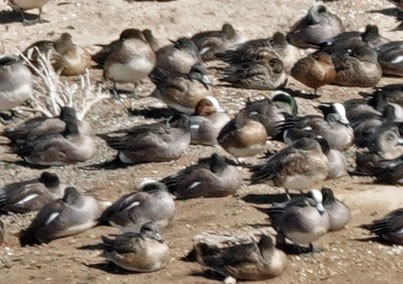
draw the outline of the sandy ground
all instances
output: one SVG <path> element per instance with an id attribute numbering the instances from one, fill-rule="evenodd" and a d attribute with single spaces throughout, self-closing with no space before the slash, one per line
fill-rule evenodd
<path id="1" fill-rule="evenodd" d="M 91 246 L 100 242 L 100 236 L 118 232 L 110 227 L 98 227 L 78 235 L 54 241 L 47 245 L 36 247 L 20 248 L 16 235 L 22 227 L 27 226 L 34 214 L 23 216 L 11 215 L 2 217 L 7 229 L 5 243 L 0 250 L 0 283 L 218 283 L 222 278 L 194 263 L 181 260 L 192 248 L 192 236 L 204 231 L 214 231 L 221 232 L 239 230 L 245 231 L 252 226 L 267 224 L 266 216 L 253 206 L 267 207 L 268 202 L 278 194 L 278 190 L 263 186 L 245 186 L 241 188 L 236 196 L 217 199 L 199 199 L 177 202 L 177 213 L 174 224 L 164 234 L 172 250 L 172 260 L 166 269 L 151 274 L 139 274 L 127 273 L 106 262 L 99 256 L 101 251 Z M 0 34 L 8 52 L 13 53 L 17 49 L 23 49 L 38 39 L 56 39 L 63 31 L 69 31 L 76 42 L 94 52 L 96 43 L 106 43 L 117 38 L 121 30 L 130 27 L 152 29 L 163 44 L 180 36 L 189 36 L 196 32 L 208 29 L 219 29 L 224 22 L 231 23 L 248 38 L 266 37 L 277 31 L 285 31 L 316 1 L 310 0 L 296 0 L 292 1 L 264 0 L 217 1 L 211 0 L 182 0 L 167 2 L 146 1 L 129 3 L 121 0 L 91 0 L 67 1 L 51 1 L 44 9 L 43 17 L 47 23 L 24 27 L 5 4 L 0 4 Z M 403 191 L 398 187 L 372 184 L 372 178 L 352 177 L 347 176 L 340 179 L 326 182 L 351 208 L 353 217 L 346 229 L 335 233 L 329 233 L 317 243 L 324 250 L 316 255 L 302 256 L 289 256 L 289 266 L 282 276 L 269 281 L 271 283 L 400 283 L 403 275 L 403 248 L 390 246 L 373 241 L 359 241 L 369 236 L 357 226 L 379 217 L 389 211 L 403 206 Z M 114 200 L 125 193 L 131 192 L 144 177 L 161 178 L 195 162 L 199 156 L 207 156 L 214 152 L 214 148 L 191 146 L 181 159 L 169 163 L 147 164 L 116 170 L 90 170 L 81 165 L 51 168 L 66 182 L 71 182 L 81 190 L 104 200 Z M 392 5 L 382 0 L 334 1 L 327 6 L 341 17 L 348 30 L 363 29 L 367 23 L 378 24 L 383 35 L 394 40 L 401 40 L 403 33 L 390 31 L 397 25 Z M 142 123 L 146 119 L 142 116 L 132 116 L 127 108 L 139 112 L 148 106 L 155 106 L 157 101 L 149 99 L 137 100 L 123 99 L 119 101 L 104 101 L 93 108 L 87 118 L 97 130 L 105 131 Z M 314 105 L 321 101 L 340 101 L 350 98 L 359 97 L 359 92 L 372 90 L 326 86 L 321 91 L 322 96 L 314 101 L 302 98 L 296 98 L 301 110 L 300 114 L 312 113 Z M 41 170 L 14 163 L 17 158 L 13 156 L 0 164 L 0 176 L 3 183 L 39 176 Z M 214 87 L 215 94 L 231 114 L 242 107 L 244 97 L 255 96 L 260 92 L 228 88 Z M 86 164 L 99 164 L 111 158 L 116 154 L 99 141 L 98 156 Z M 145 96 L 154 88 L 148 80 L 140 86 L 140 93 Z M 288 87 L 294 89 L 310 90 L 290 78 Z M 400 79 L 381 79 L 380 86 L 401 81 Z M 90 71 L 94 80 L 100 80 L 100 71 Z M 352 148 L 347 154 L 352 161 L 355 152 Z"/>

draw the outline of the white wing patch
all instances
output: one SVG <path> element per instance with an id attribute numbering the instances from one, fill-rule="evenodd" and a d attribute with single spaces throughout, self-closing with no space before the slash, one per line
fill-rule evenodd
<path id="1" fill-rule="evenodd" d="M 136 201 L 132 203 L 131 202 L 130 206 L 126 207 L 125 210 L 129 210 L 131 208 L 136 207 L 134 206 L 139 206 L 140 204 L 140 202 L 138 201 Z"/>
<path id="2" fill-rule="evenodd" d="M 403 60 L 403 55 L 400 55 L 398 56 L 391 61 L 392 64 L 397 64 L 402 62 Z"/>
<path id="3" fill-rule="evenodd" d="M 200 184 L 201 184 L 201 181 L 195 181 L 197 182 L 193 182 L 189 187 L 189 189 L 192 189 L 196 187 Z"/>
<path id="4" fill-rule="evenodd" d="M 56 219 L 60 214 L 59 212 L 55 212 L 51 214 L 47 220 L 46 219 L 45 226 L 47 226 L 48 225 Z"/>
<path id="5" fill-rule="evenodd" d="M 25 203 L 37 197 L 39 195 L 37 194 L 31 194 L 27 196 L 21 200 L 19 200 L 16 204 L 20 205 Z"/>

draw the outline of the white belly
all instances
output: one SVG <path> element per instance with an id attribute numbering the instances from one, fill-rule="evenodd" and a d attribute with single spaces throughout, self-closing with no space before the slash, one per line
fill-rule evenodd
<path id="1" fill-rule="evenodd" d="M 140 57 L 136 57 L 125 64 L 119 63 L 114 63 L 110 65 L 107 71 L 107 77 L 116 81 L 121 82 L 129 82 L 136 83 L 148 76 L 153 69 L 155 65 L 145 59 Z"/>
<path id="2" fill-rule="evenodd" d="M 9 110 L 22 104 L 23 103 L 31 96 L 32 92 L 32 88 L 31 84 L 24 84 L 13 90 L 0 90 L 0 111 L 4 111 Z"/>

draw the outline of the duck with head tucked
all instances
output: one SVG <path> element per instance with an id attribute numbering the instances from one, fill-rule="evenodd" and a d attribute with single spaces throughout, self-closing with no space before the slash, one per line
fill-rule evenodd
<path id="1" fill-rule="evenodd" d="M 292 26 L 290 31 L 287 35 L 287 38 L 290 43 L 298 47 L 302 48 L 315 47 L 315 45 L 323 42 L 328 39 L 333 37 L 345 31 L 345 29 L 340 18 L 336 15 L 328 11 L 328 9 L 324 5 L 318 4 L 311 7 L 308 11 L 306 16 L 305 16 Z"/>
<path id="2" fill-rule="evenodd" d="M 247 41 L 243 43 L 235 45 L 234 47 L 224 52 L 215 54 L 217 57 L 227 63 L 232 64 L 241 64 L 256 61 L 264 57 L 268 53 L 272 53 L 278 57 L 282 61 L 285 66 L 286 72 L 289 72 L 291 68 L 299 56 L 299 52 L 295 46 L 289 45 L 284 34 L 280 32 L 275 32 L 272 37 L 258 39 Z"/>
<path id="3" fill-rule="evenodd" d="M 195 250 L 197 262 L 204 266 L 217 272 L 226 277 L 225 284 L 232 278 L 248 281 L 258 281 L 273 278 L 281 275 L 285 269 L 287 261 L 285 253 L 277 249 L 271 236 L 270 235 L 262 234 L 259 239 L 239 244 L 233 244 L 221 248 L 211 242 L 200 242 L 195 245 Z"/>
<path id="4" fill-rule="evenodd" d="M 163 47 L 159 49 L 156 53 L 157 58 L 156 69 L 164 73 L 168 74 L 173 73 L 177 73 L 188 74 L 194 65 L 199 63 L 202 64 L 202 61 L 199 52 L 199 50 L 195 43 L 190 39 L 185 37 L 181 37 L 175 41 L 171 41 L 172 44 Z"/>
<path id="5" fill-rule="evenodd" d="M 379 63 L 381 64 L 383 74 L 396 76 L 403 77 L 403 41 L 391 41 L 393 42 L 386 43 L 376 48 Z"/>
<path id="6" fill-rule="evenodd" d="M 323 182 L 328 176 L 328 158 L 323 152 L 322 148 L 318 141 L 313 138 L 304 137 L 295 141 L 292 146 L 283 149 L 271 156 L 262 164 L 254 166 L 251 170 L 253 174 L 251 178 L 251 183 L 266 183 L 271 186 L 284 187 L 288 193 L 289 190 L 302 190 L 311 188 Z"/>
<path id="7" fill-rule="evenodd" d="M 332 83 L 335 79 L 336 75 L 336 71 L 334 66 L 332 60 L 331 56 L 324 52 L 316 52 L 306 57 L 301 59 L 297 62 L 295 64 L 291 70 L 291 76 L 305 85 L 314 89 L 314 95 L 316 95 L 319 87 Z"/>
<path id="8" fill-rule="evenodd" d="M 20 12 L 22 19 L 23 25 L 31 25 L 42 22 L 42 18 L 41 18 L 43 6 L 47 4 L 51 0 L 9 0 L 8 3 L 13 9 Z M 23 13 L 27 10 L 31 10 L 33 9 L 37 9 L 39 10 L 39 14 L 37 19 L 33 20 L 29 20 L 25 18 L 25 13 Z"/>
<path id="9" fill-rule="evenodd" d="M 309 244 L 309 252 L 314 252 L 315 248 L 312 243 L 313 242 L 319 239 L 328 232 L 330 224 L 329 216 L 323 205 L 323 197 L 321 191 L 313 189 L 308 192 L 307 194 L 295 197 L 283 203 L 273 204 L 273 206 L 267 210 L 272 222 L 272 224 L 275 230 L 280 234 L 278 239 L 286 238 L 298 245 Z"/>
<path id="10" fill-rule="evenodd" d="M 141 272 L 150 272 L 160 270 L 167 266 L 170 260 L 170 250 L 165 240 L 161 236 L 157 225 L 153 222 L 148 222 L 143 225 L 139 233 L 130 232 L 126 232 L 118 236 L 114 239 L 110 239 L 102 235 L 102 237 L 104 248 L 103 256 L 110 261 L 120 267 L 130 271 Z"/>
<path id="11" fill-rule="evenodd" d="M 116 131 L 115 133 L 123 133 L 126 135 L 114 135 L 114 133 L 103 134 L 98 134 L 98 136 L 105 140 L 109 147 L 118 151 L 116 160 L 125 164 L 136 164 L 154 162 L 164 162 L 178 159 L 185 152 L 189 145 L 191 140 L 191 135 L 189 130 L 190 124 L 190 120 L 186 115 L 181 115 L 168 123 L 161 123 L 147 124 L 136 126 L 130 129 L 120 130 Z"/>
<path id="12" fill-rule="evenodd" d="M 225 69 L 223 76 L 219 80 L 226 83 L 226 86 L 229 86 L 237 88 L 241 88 L 263 90 L 270 90 L 282 88 L 287 84 L 287 74 L 286 76 L 283 62 L 273 53 L 267 53 L 264 57 L 254 61 L 231 65 Z"/>
<path id="13" fill-rule="evenodd" d="M 220 197 L 235 194 L 242 184 L 242 174 L 235 166 L 228 163 L 225 157 L 214 153 L 210 158 L 199 159 L 198 164 L 190 166 L 170 176 L 164 178 L 160 181 L 165 184 L 170 192 L 175 195 L 177 199 L 184 199 L 202 197 Z"/>
<path id="14" fill-rule="evenodd" d="M 38 117 L 30 119 L 15 127 L 6 128 L 1 134 L 5 136 L 9 139 L 14 142 L 21 143 L 25 140 L 29 140 L 37 138 L 40 136 L 48 134 L 59 134 L 64 132 L 66 128 L 66 122 L 73 118 L 77 119 L 78 128 L 79 134 L 90 135 L 92 131 L 90 124 L 87 122 L 82 120 L 78 120 L 75 109 L 70 107 L 63 107 L 60 109 L 60 113 L 59 117 Z"/>
<path id="15" fill-rule="evenodd" d="M 213 92 L 210 86 L 211 82 L 206 69 L 202 64 L 197 63 L 190 69 L 189 73 L 184 74 L 180 73 L 173 73 L 167 74 L 157 69 L 152 73 L 151 78 L 156 87 L 150 96 L 162 100 L 169 108 L 182 113 L 191 114 L 193 113 L 198 102 L 206 97 L 212 96 Z"/>
<path id="16" fill-rule="evenodd" d="M 139 185 L 137 192 L 127 194 L 121 197 L 103 212 L 98 221 L 101 224 L 107 224 L 121 228 L 126 231 L 130 231 L 139 232 L 142 226 L 146 223 L 152 221 L 156 223 L 160 230 L 163 230 L 171 224 L 175 215 L 175 204 L 165 184 L 154 180 L 146 180 Z"/>
<path id="17" fill-rule="evenodd" d="M 28 139 L 22 139 L 10 143 L 13 152 L 23 158 L 25 162 L 36 165 L 47 166 L 58 166 L 70 164 L 74 164 L 80 162 L 84 162 L 90 159 L 95 155 L 97 147 L 93 137 L 85 133 L 81 134 L 78 126 L 80 122 L 77 118 L 74 112 L 68 111 L 64 113 L 65 130 L 61 133 L 52 133 L 39 136 Z"/>
<path id="18" fill-rule="evenodd" d="M 224 52 L 235 45 L 243 42 L 243 37 L 238 33 L 236 31 L 232 25 L 226 22 L 222 27 L 222 29 L 217 31 L 207 31 L 198 33 L 191 37 L 191 40 L 195 43 L 198 48 L 203 61 L 208 61 L 217 59 L 216 57 L 216 53 Z"/>
<path id="19" fill-rule="evenodd" d="M 38 211 L 49 202 L 63 197 L 65 189 L 65 187 L 60 181 L 57 175 L 49 172 L 44 171 L 39 178 L 29 180 L 6 185 L 0 189 L 0 211 L 19 213 L 24 213 L 34 211 Z"/>
<path id="20" fill-rule="evenodd" d="M 63 198 L 51 202 L 47 204 L 40 210 L 27 229 L 22 230 L 20 234 L 20 241 L 22 246 L 44 243 L 47 243 L 55 239 L 80 233 L 96 225 L 97 224 L 97 220 L 101 213 L 103 204 L 92 197 L 82 195 L 73 187 L 68 187 L 65 191 Z"/>
<path id="21" fill-rule="evenodd" d="M 134 84 L 134 89 L 133 94 L 136 95 L 136 88 L 139 82 L 150 74 L 156 65 L 156 55 L 145 35 L 144 32 L 137 29 L 127 29 L 121 33 L 119 41 L 111 46 L 110 52 L 106 58 L 104 65 L 104 78 L 112 80 L 114 85 L 114 89 L 116 92 L 116 82 L 130 82 Z"/>
<path id="22" fill-rule="evenodd" d="M 377 58 L 377 53 L 372 48 L 365 46 L 356 46 L 351 49 L 349 49 L 343 54 L 332 56 L 333 63 L 336 70 L 336 76 L 334 82 L 337 85 L 355 87 L 375 87 L 382 77 L 382 70 Z"/>
<path id="23" fill-rule="evenodd" d="M 335 198 L 333 190 L 329 188 L 323 187 L 321 191 L 323 198 L 323 205 L 327 212 L 329 216 L 330 225 L 329 226 L 329 231 L 336 231 L 341 230 L 348 224 L 351 219 L 351 212 L 349 208 L 346 204 L 339 200 Z"/>
<path id="24" fill-rule="evenodd" d="M 259 114 L 255 112 L 249 113 L 245 111 L 241 111 L 229 122 L 221 130 L 217 138 L 219 145 L 236 158 L 243 157 L 253 156 L 264 151 L 265 149 L 266 141 L 268 136 L 265 127 L 258 119 Z"/>
<path id="25" fill-rule="evenodd" d="M 370 224 L 366 224 L 360 226 L 381 238 L 391 243 L 399 245 L 403 245 L 403 208 L 399 208 L 389 213 L 382 218 L 374 221 Z"/>
<path id="26" fill-rule="evenodd" d="M 231 119 L 227 113 L 219 104 L 218 100 L 211 96 L 202 99 L 198 102 L 196 106 L 194 115 L 190 116 L 190 124 L 191 140 L 191 144 L 212 145 L 217 145 L 218 143 L 217 138 L 221 130 Z"/>
<path id="27" fill-rule="evenodd" d="M 32 74 L 28 67 L 25 66 L 21 59 L 11 56 L 5 55 L 0 57 L 0 111 L 8 111 L 15 107 L 19 106 L 29 99 L 31 97 L 33 89 L 33 81 Z"/>

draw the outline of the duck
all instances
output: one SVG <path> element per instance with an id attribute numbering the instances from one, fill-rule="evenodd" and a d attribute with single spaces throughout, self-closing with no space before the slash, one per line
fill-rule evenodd
<path id="1" fill-rule="evenodd" d="M 15 127 L 7 127 L 4 131 L 0 133 L 10 140 L 14 142 L 21 143 L 27 139 L 33 139 L 37 138 L 42 135 L 62 133 L 65 131 L 66 125 L 66 121 L 72 120 L 77 122 L 78 126 L 78 130 L 80 134 L 87 135 L 91 135 L 92 131 L 91 125 L 87 121 L 81 120 L 77 118 L 76 110 L 71 107 L 65 106 L 60 108 L 60 115 L 57 117 L 37 117 L 30 119 Z"/>
<path id="2" fill-rule="evenodd" d="M 10 142 L 10 145 L 14 153 L 23 158 L 26 163 L 34 165 L 45 166 L 59 166 L 84 162 L 92 158 L 95 154 L 97 149 L 94 137 L 88 135 L 80 134 L 77 120 L 73 117 L 63 119 L 66 123 L 65 130 L 61 133 L 56 133 L 43 135 L 29 139 L 25 139 L 21 142 Z"/>
<path id="3" fill-rule="evenodd" d="M 323 204 L 323 196 L 320 190 L 315 189 L 311 189 L 307 194 L 301 195 L 282 203 L 274 204 L 268 210 L 272 225 L 279 235 L 279 237 L 286 238 L 298 245 L 302 245 L 309 244 L 309 252 L 314 252 L 315 248 L 312 243 L 322 237 L 328 232 L 330 225 L 330 220 L 329 215 Z"/>
<path id="4" fill-rule="evenodd" d="M 320 136 L 316 136 L 315 139 L 320 143 L 322 150 L 322 151 L 326 156 L 328 160 L 328 174 L 327 179 L 336 179 L 346 175 L 347 173 L 347 167 L 348 165 L 347 160 L 345 156 L 342 151 L 335 149 L 330 148 L 329 143 L 327 140 Z"/>
<path id="5" fill-rule="evenodd" d="M 378 111 L 382 113 L 387 105 L 396 104 L 402 107 L 403 105 L 403 84 L 391 84 L 381 87 L 377 87 L 372 94 L 369 100 L 368 99 L 368 104 Z"/>
<path id="6" fill-rule="evenodd" d="M 309 189 L 316 185 L 321 184 L 328 176 L 328 158 L 323 152 L 320 144 L 316 139 L 308 137 L 302 137 L 294 142 L 292 146 L 286 147 L 268 158 L 264 163 L 254 166 L 250 169 L 253 173 L 250 180 L 252 184 L 261 183 L 265 183 L 271 186 L 280 187 L 284 187 L 288 193 L 289 190 L 300 190 Z"/>
<path id="7" fill-rule="evenodd" d="M 403 155 L 403 140 L 396 125 L 384 124 L 376 129 L 372 134 L 368 140 L 368 144 L 367 145 L 368 151 L 356 154 L 356 168 L 357 172 L 362 173 L 372 173 L 374 169 L 380 161 L 386 160 L 390 160 L 395 159 Z"/>
<path id="8" fill-rule="evenodd" d="M 377 53 L 369 47 L 365 46 L 357 46 L 340 55 L 336 55 L 332 57 L 333 63 L 336 70 L 336 76 L 333 83 L 337 85 L 353 87 L 375 87 L 382 77 L 382 70 L 377 58 Z"/>
<path id="9" fill-rule="evenodd" d="M 354 143 L 354 132 L 346 116 L 346 112 L 342 103 L 334 103 L 329 106 L 322 105 L 318 107 L 324 112 L 324 117 L 316 115 L 308 115 L 304 117 L 288 116 L 283 122 L 278 124 L 277 128 L 283 131 L 283 139 L 287 141 L 289 130 L 292 129 L 304 130 L 309 129 L 313 134 L 313 136 L 320 136 L 327 140 L 331 149 L 336 149 L 342 151 L 346 150 Z"/>
<path id="10" fill-rule="evenodd" d="M 382 68 L 383 75 L 390 75 L 402 77 L 403 75 L 403 41 L 392 41 L 379 46 L 376 50 L 378 56 L 378 60 Z"/>
<path id="11" fill-rule="evenodd" d="M 188 114 L 192 114 L 193 113 L 198 102 L 205 97 L 213 96 L 212 88 L 210 87 L 211 83 L 206 69 L 201 63 L 196 63 L 187 74 L 172 73 L 168 75 L 165 73 L 155 70 L 151 76 L 151 80 L 156 86 L 155 90 L 151 93 L 151 97 L 161 100 L 171 109 L 177 112 Z"/>
<path id="12" fill-rule="evenodd" d="M 42 23 L 42 18 L 41 18 L 43 6 L 44 6 L 51 0 L 9 0 L 8 3 L 13 9 L 20 12 L 22 19 L 23 25 L 32 25 L 38 23 Z M 39 10 L 39 14 L 37 19 L 33 20 L 27 20 L 25 17 L 25 13 L 23 13 L 27 10 L 31 10 L 33 9 L 37 9 Z"/>
<path id="13" fill-rule="evenodd" d="M 375 49 L 389 41 L 388 39 L 380 35 L 378 26 L 369 24 L 365 28 L 364 32 L 354 31 L 345 32 L 325 41 L 318 45 L 319 49 L 333 56 L 344 54 L 347 50 L 362 46 L 369 47 L 367 48 Z"/>
<path id="14" fill-rule="evenodd" d="M 296 101 L 294 97 L 288 93 L 284 91 L 279 90 L 272 92 L 271 97 L 264 97 L 263 99 L 253 100 L 248 99 L 245 103 L 245 108 L 239 112 L 245 112 L 254 117 L 262 124 L 264 125 L 268 136 L 275 137 L 279 134 L 278 124 L 283 121 L 289 116 L 295 116 L 298 112 L 298 106 Z"/>
<path id="15" fill-rule="evenodd" d="M 0 218 L 0 247 L 4 242 L 5 230 L 3 221 Z"/>
<path id="16" fill-rule="evenodd" d="M 328 11 L 327 7 L 318 3 L 310 8 L 305 16 L 296 22 L 291 28 L 287 36 L 287 40 L 292 44 L 298 47 L 303 48 L 315 47 L 315 45 L 323 42 L 345 31 L 344 25 L 338 16 Z"/>
<path id="17" fill-rule="evenodd" d="M 19 237 L 22 246 L 44 243 L 47 243 L 55 239 L 77 234 L 95 226 L 102 211 L 102 204 L 90 196 L 81 195 L 75 187 L 66 187 L 63 198 L 55 200 L 45 205 L 37 214 L 27 229 L 22 230 Z"/>
<path id="18" fill-rule="evenodd" d="M 24 65 L 23 61 L 19 58 L 7 55 L 5 55 L 0 57 L 0 111 L 8 111 L 16 107 L 21 105 L 25 102 L 31 97 L 33 90 L 33 77 L 31 72 L 28 67 Z"/>
<path id="19" fill-rule="evenodd" d="M 65 189 L 65 185 L 61 184 L 59 178 L 56 174 L 45 171 L 41 173 L 39 178 L 8 184 L 0 188 L 0 211 L 19 213 L 25 213 L 33 211 L 38 211 L 48 203 L 52 201 L 63 197 Z"/>
<path id="20" fill-rule="evenodd" d="M 214 153 L 208 158 L 199 159 L 199 161 L 196 165 L 192 165 L 172 175 L 165 177 L 160 181 L 165 184 L 170 192 L 178 199 L 185 199 L 201 197 L 222 197 L 235 194 L 242 184 L 243 181 L 241 172 L 233 165 L 229 164 L 224 156 Z"/>
<path id="21" fill-rule="evenodd" d="M 375 176 L 378 183 L 387 184 L 399 185 L 403 185 L 403 155 L 397 158 L 393 159 L 389 159 L 381 160 L 375 165 L 370 174 L 371 175 Z"/>
<path id="22" fill-rule="evenodd" d="M 176 73 L 189 74 L 190 71 L 195 64 L 203 64 L 197 45 L 190 39 L 185 37 L 181 37 L 175 41 L 171 41 L 172 44 L 161 47 L 156 53 L 157 61 L 155 70 L 168 74 L 172 73 Z"/>
<path id="23" fill-rule="evenodd" d="M 116 92 L 116 82 L 129 82 L 134 84 L 134 89 L 133 93 L 136 97 L 136 88 L 139 82 L 148 76 L 152 71 L 156 65 L 157 57 L 149 42 L 143 32 L 137 29 L 128 29 L 121 33 L 119 41 L 111 46 L 110 52 L 106 58 L 104 65 L 104 70 L 103 75 L 105 79 L 112 80 L 114 85 L 113 88 Z"/>
<path id="24" fill-rule="evenodd" d="M 235 28 L 229 23 L 224 23 L 221 30 L 207 31 L 201 32 L 194 35 L 190 38 L 196 45 L 198 47 L 201 57 L 204 62 L 214 60 L 216 59 L 216 53 L 224 52 L 228 49 L 237 44 L 243 42 L 243 38 L 240 34 L 236 32 Z"/>
<path id="25" fill-rule="evenodd" d="M 116 49 L 121 43 L 121 39 L 124 38 L 130 37 L 131 34 L 136 33 L 134 29 L 130 28 L 124 30 L 120 33 L 119 38 L 107 44 L 96 44 L 96 46 L 102 47 L 99 51 L 91 55 L 91 59 L 97 64 L 93 67 L 103 69 L 106 60 L 111 51 Z M 149 29 L 145 29 L 141 31 L 144 37 L 149 44 L 153 51 L 156 52 L 159 48 L 159 42 L 154 36 L 153 32 Z"/>
<path id="26" fill-rule="evenodd" d="M 264 151 L 268 135 L 265 127 L 257 118 L 259 113 L 253 112 L 249 113 L 245 111 L 238 113 L 235 117 L 222 128 L 217 138 L 219 145 L 229 153 L 236 158 L 253 156 Z"/>
<path id="27" fill-rule="evenodd" d="M 190 124 L 191 140 L 191 144 L 197 144 L 211 146 L 218 145 L 217 138 L 221 130 L 231 119 L 227 112 L 221 107 L 217 99 L 211 96 L 207 96 L 199 101 L 196 105 L 194 115 L 190 116 Z"/>
<path id="28" fill-rule="evenodd" d="M 195 250 L 197 262 L 201 265 L 217 272 L 222 275 L 227 279 L 231 277 L 237 280 L 254 281 L 264 280 L 280 276 L 285 270 L 287 263 L 287 257 L 283 251 L 277 249 L 271 236 L 263 233 L 258 240 L 237 244 L 230 244 L 225 247 L 218 247 L 215 243 L 200 242 L 195 245 Z M 225 283 L 229 283 L 226 279 Z"/>
<path id="29" fill-rule="evenodd" d="M 336 75 L 336 71 L 332 59 L 330 55 L 324 52 L 319 51 L 305 57 L 296 62 L 291 71 L 291 76 L 295 79 L 307 86 L 314 89 L 314 95 L 316 95 L 319 87 L 332 83 L 335 79 Z"/>
<path id="30" fill-rule="evenodd" d="M 321 191 L 323 198 L 322 204 L 329 216 L 330 225 L 329 227 L 329 231 L 337 231 L 341 230 L 350 222 L 351 218 L 351 212 L 348 206 L 343 202 L 335 198 L 333 190 L 324 186 Z"/>
<path id="31" fill-rule="evenodd" d="M 376 235 L 382 239 L 394 244 L 403 245 L 403 235 L 402 231 L 403 227 L 403 208 L 399 208 L 387 214 L 382 218 L 374 221 L 370 224 L 364 224 L 360 227 L 367 230 Z"/>
<path id="32" fill-rule="evenodd" d="M 272 37 L 262 38 L 252 40 L 237 44 L 224 52 L 217 53 L 215 57 L 229 64 L 242 64 L 259 60 L 268 53 L 271 53 L 278 57 L 284 64 L 286 71 L 288 74 L 294 64 L 300 56 L 298 49 L 288 43 L 284 34 L 280 32 L 275 32 Z"/>
<path id="33" fill-rule="evenodd" d="M 130 193 L 122 196 L 103 212 L 98 220 L 99 224 L 105 225 L 109 225 L 123 229 L 127 231 L 139 232 L 142 226 L 146 223 L 151 221 L 155 222 L 160 230 L 163 230 L 171 224 L 174 218 L 176 209 L 174 201 L 167 188 L 164 184 L 155 180 L 146 180 L 139 184 L 137 192 Z"/>
<path id="34" fill-rule="evenodd" d="M 114 133 L 104 134 L 98 134 L 99 137 L 106 141 L 109 147 L 119 152 L 115 161 L 128 165 L 153 162 L 164 162 L 179 159 L 186 150 L 190 144 L 191 136 L 189 129 L 190 125 L 190 121 L 187 116 L 181 115 L 167 123 L 158 123 L 135 126 L 129 129 L 118 130 L 116 133 L 124 133 L 124 135 L 115 135 Z"/>
<path id="35" fill-rule="evenodd" d="M 104 249 L 103 257 L 112 262 L 116 265 L 128 271 L 141 272 L 151 272 L 163 269 L 167 266 L 171 258 L 168 244 L 160 235 L 158 226 L 153 222 L 146 222 L 141 228 L 140 233 L 128 232 L 119 235 L 114 239 L 110 239 L 104 236 L 102 238 Z"/>
<path id="36" fill-rule="evenodd" d="M 224 74 L 219 80 L 225 83 L 224 86 L 228 86 L 237 88 L 241 88 L 261 90 L 271 90 L 283 88 L 287 83 L 287 75 L 286 75 L 283 62 L 279 58 L 273 54 L 267 53 L 264 57 L 258 60 L 241 64 L 237 64 L 231 65 L 224 70 Z"/>

